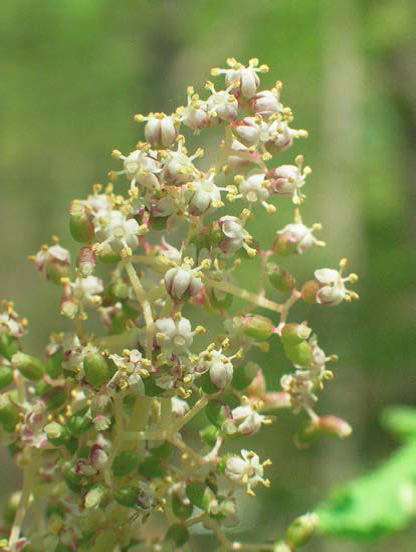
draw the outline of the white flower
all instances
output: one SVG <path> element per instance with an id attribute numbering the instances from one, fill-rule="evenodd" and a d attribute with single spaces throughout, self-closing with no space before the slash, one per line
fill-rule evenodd
<path id="1" fill-rule="evenodd" d="M 220 190 L 213 181 L 214 176 L 213 172 L 208 178 L 204 178 L 200 180 L 196 180 L 189 183 L 185 193 L 185 197 L 188 202 L 189 213 L 194 216 L 198 216 L 211 213 L 216 208 L 222 206 Z"/>
<path id="2" fill-rule="evenodd" d="M 119 155 L 119 157 L 123 160 L 124 170 L 121 174 L 125 174 L 128 179 L 131 180 L 131 187 L 135 186 L 136 182 L 149 189 L 159 189 L 159 182 L 156 175 L 161 172 L 161 164 L 154 157 L 154 152 L 152 151 L 147 152 L 143 150 L 135 150 L 127 156 Z"/>
<path id="3" fill-rule="evenodd" d="M 306 177 L 311 171 L 310 167 L 306 167 L 302 170 L 301 166 L 303 161 L 303 157 L 299 156 L 297 157 L 298 165 L 285 165 L 272 169 L 267 172 L 267 178 L 269 179 L 271 187 L 271 191 L 276 194 L 283 196 L 291 196 L 294 203 L 299 204 L 304 198 L 304 197 L 300 190 L 304 186 Z"/>
<path id="4" fill-rule="evenodd" d="M 182 141 L 179 141 L 178 150 L 174 151 L 169 150 L 163 165 L 162 178 L 170 184 L 179 185 L 179 186 L 193 179 L 198 174 L 193 163 L 193 160 L 201 155 L 201 150 L 198 150 L 193 156 L 188 156 L 185 152 Z"/>
<path id="5" fill-rule="evenodd" d="M 175 415 L 176 417 L 180 417 L 184 416 L 189 409 L 189 405 L 186 401 L 174 396 L 171 400 L 172 402 L 172 411 Z"/>
<path id="6" fill-rule="evenodd" d="M 105 252 L 108 245 L 114 253 L 119 254 L 123 249 L 128 248 L 134 250 L 138 245 L 139 225 L 135 219 L 127 219 L 125 214 L 118 210 L 113 210 L 108 218 L 101 220 L 101 227 L 96 234 L 96 238 L 100 243 L 98 248 L 98 252 Z"/>
<path id="7" fill-rule="evenodd" d="M 255 251 L 248 246 L 246 242 L 250 242 L 251 238 L 248 232 L 244 229 L 243 224 L 244 224 L 238 217 L 226 215 L 222 217 L 217 221 L 224 235 L 224 238 L 220 240 L 218 246 L 225 255 L 230 255 L 242 247 L 252 256 Z"/>
<path id="8" fill-rule="evenodd" d="M 269 481 L 263 478 L 264 472 L 264 465 L 270 464 L 269 460 L 261 464 L 258 455 L 253 452 L 242 449 L 241 452 L 241 457 L 233 455 L 227 458 L 225 465 L 225 475 L 233 481 L 240 482 L 247 485 L 248 493 L 253 494 L 252 488 L 256 486 L 260 481 L 264 486 L 269 486 Z"/>
<path id="9" fill-rule="evenodd" d="M 248 201 L 252 203 L 258 201 L 263 204 L 270 194 L 268 187 L 268 183 L 265 179 L 265 174 L 262 170 L 255 169 L 248 174 L 247 177 L 242 179 L 239 184 L 239 191 L 242 197 L 243 197 Z"/>
<path id="10" fill-rule="evenodd" d="M 259 92 L 253 97 L 251 103 L 253 111 L 258 115 L 261 115 L 265 119 L 269 117 L 274 113 L 283 111 L 283 107 L 279 100 L 279 96 L 277 88 L 273 88 L 272 90 L 267 90 Z"/>
<path id="11" fill-rule="evenodd" d="M 144 384 L 141 376 L 148 374 L 143 365 L 142 354 L 136 349 L 130 351 L 128 350 L 124 351 L 123 356 L 112 354 L 108 356 L 114 363 L 118 369 L 113 376 L 108 385 L 111 388 L 118 386 L 123 389 L 127 387 L 133 388 L 139 394 L 144 394 Z"/>
<path id="12" fill-rule="evenodd" d="M 101 297 L 98 295 L 103 292 L 104 288 L 102 280 L 100 278 L 93 276 L 89 276 L 85 278 L 77 278 L 74 282 L 70 284 L 74 298 L 89 307 L 93 308 L 98 306 L 101 302 Z"/>
<path id="13" fill-rule="evenodd" d="M 297 130 L 290 128 L 285 121 L 278 119 L 274 119 L 268 126 L 269 139 L 267 140 L 266 147 L 270 153 L 278 153 L 287 150 L 292 145 L 294 138 L 303 137 L 307 137 L 307 132 L 303 130 Z"/>
<path id="14" fill-rule="evenodd" d="M 209 117 L 214 120 L 223 120 L 228 122 L 233 121 L 237 118 L 238 110 L 238 103 L 235 97 L 229 93 L 229 89 L 222 91 L 216 92 L 213 83 L 207 82 L 206 87 L 211 91 L 211 95 L 206 101 Z"/>
<path id="15" fill-rule="evenodd" d="M 200 268 L 192 269 L 190 263 L 185 261 L 181 266 L 172 268 L 167 271 L 164 277 L 166 288 L 171 297 L 175 299 L 182 299 L 187 292 L 188 292 L 190 296 L 196 295 L 200 290 L 202 283 L 200 278 L 195 276 Z"/>
<path id="16" fill-rule="evenodd" d="M 259 142 L 261 135 L 261 127 L 258 118 L 254 117 L 245 117 L 239 124 L 234 127 L 234 131 L 243 144 L 247 146 L 251 146 L 255 145 Z"/>
<path id="17" fill-rule="evenodd" d="M 147 121 L 145 128 L 145 136 L 147 141 L 153 146 L 161 145 L 167 147 L 171 145 L 175 140 L 177 136 L 177 129 L 178 123 L 175 115 L 168 116 L 163 113 L 150 113 L 148 117 L 144 117 L 140 115 L 136 116 L 135 119 L 141 121 Z"/>
<path id="18" fill-rule="evenodd" d="M 165 238 L 163 236 L 161 239 L 161 244 L 160 249 L 163 255 L 164 256 L 178 265 L 181 261 L 181 257 L 182 257 L 181 253 L 178 249 L 166 242 Z"/>
<path id="19" fill-rule="evenodd" d="M 293 253 L 301 254 L 308 250 L 315 244 L 319 246 L 324 246 L 326 243 L 316 239 L 313 233 L 316 230 L 321 230 L 321 224 L 315 224 L 310 228 L 306 227 L 301 221 L 300 216 L 297 212 L 295 218 L 296 222 L 291 224 L 286 225 L 283 229 L 277 232 L 275 240 L 273 244 L 273 249 L 276 253 L 285 255 Z"/>
<path id="20" fill-rule="evenodd" d="M 177 113 L 179 117 L 180 122 L 197 132 L 203 127 L 207 125 L 209 121 L 206 102 L 202 102 L 197 94 L 194 94 L 194 91 L 192 87 L 188 87 L 187 94 L 187 106 L 182 106 L 177 109 Z"/>
<path id="21" fill-rule="evenodd" d="M 194 332 L 192 331 L 190 321 L 183 317 L 177 321 L 172 318 L 159 318 L 155 323 L 157 332 L 156 337 L 163 350 L 168 354 L 179 354 L 188 353 L 188 349 L 192 345 Z"/>
<path id="22" fill-rule="evenodd" d="M 230 433 L 238 432 L 244 435 L 252 435 L 258 432 L 262 423 L 266 420 L 266 416 L 259 414 L 251 405 L 243 405 L 233 409 L 231 413 L 232 417 L 231 420 L 225 422 L 227 432 Z"/>
<path id="23" fill-rule="evenodd" d="M 232 86 L 246 98 L 250 99 L 255 95 L 259 84 L 259 78 L 257 74 L 259 72 L 263 73 L 268 71 L 268 67 L 265 65 L 258 67 L 258 60 L 255 58 L 249 60 L 249 66 L 247 67 L 238 62 L 233 58 L 227 58 L 227 65 L 231 68 L 227 69 L 222 69 L 216 68 L 211 70 L 211 74 L 214 76 L 221 74 L 225 74 L 225 80 L 226 86 Z"/>
<path id="24" fill-rule="evenodd" d="M 220 389 L 222 389 L 231 382 L 233 375 L 233 365 L 230 358 L 224 355 L 221 350 L 209 350 L 209 349 L 200 353 L 197 368 L 197 372 L 202 373 L 209 370 L 210 379 L 214 385 Z"/>

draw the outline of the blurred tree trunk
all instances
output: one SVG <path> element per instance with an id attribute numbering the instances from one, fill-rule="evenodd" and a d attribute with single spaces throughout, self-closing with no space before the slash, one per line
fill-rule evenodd
<path id="1" fill-rule="evenodd" d="M 363 241 L 364 235 L 361 208 L 361 194 L 358 188 L 362 145 L 362 116 L 360 112 L 363 94 L 363 56 L 359 49 L 358 40 L 361 30 L 361 23 L 356 0 L 339 0 L 323 2 L 324 61 L 323 66 L 324 72 L 322 121 L 323 145 L 320 169 L 321 180 L 320 185 L 323 224 L 326 235 L 330 236 L 331 258 L 336 263 L 343 255 L 352 261 L 350 268 L 359 273 L 363 277 L 364 268 Z M 360 425 L 362 428 L 364 407 L 363 380 L 358 363 L 361 330 L 354 335 L 354 328 L 359 326 L 358 315 L 359 305 L 341 305 L 340 311 L 330 313 L 336 328 L 325 327 L 328 333 L 336 332 L 338 343 L 340 347 L 340 360 L 334 367 L 336 378 L 333 384 L 327 385 L 320 411 L 342 416 L 343 412 L 355 413 L 352 420 L 350 415 L 348 421 L 354 428 L 353 436 L 343 441 L 331 440 L 321 444 L 321 460 L 318 467 L 320 481 L 324 489 L 349 478 L 356 472 L 359 460 Z M 322 542 L 321 552 L 363 552 L 363 545 L 324 538 Z M 327 336 L 320 341 L 324 344 Z"/>

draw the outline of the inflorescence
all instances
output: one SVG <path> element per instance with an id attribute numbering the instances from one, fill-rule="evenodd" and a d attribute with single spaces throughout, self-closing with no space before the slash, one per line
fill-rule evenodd
<path id="1" fill-rule="evenodd" d="M 11 497 L 5 513 L 1 550 L 58 552 L 87 551 L 159 551 L 182 547 L 189 540 L 193 525 L 200 524 L 217 536 L 221 550 L 293 551 L 309 540 L 318 522 L 316 514 L 307 514 L 294 521 L 281 541 L 270 544 L 245 544 L 229 539 L 223 529 L 238 524 L 238 489 L 254 495 L 259 485 L 270 486 L 266 473 L 270 460 L 261 459 L 254 451 L 226 452 L 235 435 L 249 437 L 274 420 L 270 412 L 285 409 L 306 413 L 307 421 L 295 439 L 302 446 L 320 435 L 348 436 L 352 428 L 336 416 L 320 416 L 315 412 L 318 395 L 333 373 L 326 366 L 337 357 L 324 353 L 307 322 L 288 322 L 289 311 L 296 301 L 331 306 L 359 297 L 345 286 L 356 282 L 356 274 L 343 275 L 347 261 L 342 258 L 338 269 L 320 268 L 301 286 L 281 264 L 287 256 L 303 255 L 313 247 L 326 245 L 314 235 L 321 230 L 320 224 L 305 225 L 300 215 L 306 180 L 311 171 L 299 154 L 292 165 L 277 165 L 273 156 L 291 147 L 295 139 L 308 136 L 306 131 L 292 129 L 293 113 L 280 102 L 281 82 L 269 90 L 260 90 L 260 75 L 269 69 L 253 58 L 247 67 L 230 58 L 225 69 L 212 69 L 212 76 L 225 76 L 224 90 L 207 81 L 204 100 L 189 86 L 186 104 L 171 114 L 155 113 L 134 116 L 144 127 L 144 137 L 129 154 L 114 150 L 112 155 L 120 164 L 105 187 L 96 184 L 87 199 L 75 199 L 70 206 L 69 223 L 73 239 L 82 244 L 75 262 L 56 237 L 33 257 L 37 270 L 51 282 L 62 287 L 60 313 L 75 322 L 73 331 L 52 333 L 43 361 L 21 350 L 27 324 L 7 301 L 0 317 L 0 435 L 23 474 L 23 489 Z M 251 349 L 267 351 L 270 340 L 278 340 L 293 369 L 281 378 L 281 390 L 268 390 L 261 367 L 249 359 Z M 205 171 L 197 167 L 205 152 L 199 147 L 189 154 L 181 130 L 190 129 L 196 135 L 215 126 L 225 131 L 215 163 Z M 251 220 L 263 214 L 274 227 L 278 200 L 294 204 L 293 222 L 277 229 L 271 242 L 264 250 L 248 230 Z M 235 282 L 241 265 L 257 257 L 260 267 L 255 291 L 240 288 Z M 98 336 L 89 329 L 87 319 L 94 313 L 104 327 Z M 281 303 L 266 296 L 265 281 L 273 293 L 285 298 Z M 190 422 L 201 412 L 202 429 L 198 432 Z M 252 312 L 259 306 L 264 314 Z"/>

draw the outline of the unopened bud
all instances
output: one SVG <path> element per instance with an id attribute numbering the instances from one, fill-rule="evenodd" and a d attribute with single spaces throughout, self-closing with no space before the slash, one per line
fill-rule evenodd
<path id="1" fill-rule="evenodd" d="M 92 241 L 94 237 L 94 226 L 91 214 L 86 209 L 79 201 L 73 201 L 70 208 L 70 219 L 69 224 L 72 237 L 78 242 L 85 243 Z"/>
<path id="2" fill-rule="evenodd" d="M 12 383 L 13 379 L 13 370 L 10 366 L 2 365 L 0 367 L 0 389 L 3 389 Z"/>
<path id="3" fill-rule="evenodd" d="M 82 247 L 79 253 L 78 260 L 78 265 L 82 275 L 85 277 L 89 276 L 93 274 L 96 262 L 95 255 L 94 251 L 89 247 Z"/>
<path id="4" fill-rule="evenodd" d="M 112 472 L 115 477 L 122 477 L 129 474 L 138 467 L 139 460 L 136 453 L 128 451 L 123 451 L 117 455 L 114 459 L 112 466 Z"/>
<path id="5" fill-rule="evenodd" d="M 101 503 L 104 499 L 107 493 L 107 489 L 104 485 L 100 484 L 96 484 L 89 490 L 85 497 L 84 502 L 86 508 L 97 508 Z"/>
<path id="6" fill-rule="evenodd" d="M 301 290 L 301 296 L 303 300 L 307 303 L 311 304 L 315 304 L 316 302 L 316 297 L 317 293 L 320 288 L 319 283 L 315 280 L 312 280 L 305 282 Z"/>
<path id="7" fill-rule="evenodd" d="M 234 369 L 232 384 L 236 389 L 241 390 L 248 388 L 250 389 L 254 382 L 258 373 L 261 371 L 258 365 L 251 361 Z"/>
<path id="8" fill-rule="evenodd" d="M 51 422 L 44 427 L 44 430 L 47 436 L 49 442 L 56 446 L 61 446 L 67 441 L 70 436 L 69 432 L 67 428 L 61 424 L 57 422 Z"/>
<path id="9" fill-rule="evenodd" d="M 84 371 L 87 382 L 95 387 L 102 385 L 108 382 L 110 378 L 110 372 L 108 364 L 105 358 L 101 354 L 97 353 L 90 353 L 85 356 L 83 363 Z"/>
<path id="10" fill-rule="evenodd" d="M 189 532 L 187 528 L 183 523 L 177 523 L 170 526 L 167 531 L 165 536 L 165 540 L 167 541 L 172 540 L 177 548 L 182 547 L 189 539 Z"/>
<path id="11" fill-rule="evenodd" d="M 128 487 L 123 487 L 115 491 L 114 497 L 117 503 L 124 506 L 132 508 L 136 507 L 138 498 L 139 491 L 136 487 L 130 486 L 126 486 Z"/>
<path id="12" fill-rule="evenodd" d="M 217 427 L 215 425 L 211 424 L 210 424 L 200 431 L 200 436 L 202 441 L 209 446 L 212 447 L 216 444 L 217 439 L 219 435 L 219 431 Z"/>
<path id="13" fill-rule="evenodd" d="M 0 395 L 0 423 L 5 431 L 10 433 L 15 431 L 17 425 L 19 421 L 19 410 L 17 406 L 12 402 L 7 394 L 2 394 L 4 395 Z"/>
<path id="14" fill-rule="evenodd" d="M 15 354 L 12 358 L 12 363 L 15 368 L 26 378 L 32 381 L 38 380 L 42 378 L 45 372 L 45 368 L 43 364 L 36 358 L 30 355 L 20 352 Z"/>
<path id="15" fill-rule="evenodd" d="M 291 324 L 285 324 L 282 330 L 281 335 L 281 339 L 285 346 L 297 345 L 308 339 L 312 331 L 306 324 L 289 323 Z"/>
<path id="16" fill-rule="evenodd" d="M 184 520 L 188 518 L 192 515 L 193 510 L 193 506 L 187 497 L 182 497 L 177 493 L 173 491 L 171 500 L 172 506 L 172 510 L 175 516 L 180 519 Z"/>
<path id="17" fill-rule="evenodd" d="M 259 315 L 246 315 L 241 321 L 241 326 L 245 335 L 253 338 L 259 340 L 266 340 L 272 335 L 274 328 L 273 322 L 269 318 Z"/>
<path id="18" fill-rule="evenodd" d="M 289 292 L 295 288 L 296 284 L 295 279 L 292 274 L 276 265 L 275 263 L 268 263 L 266 267 L 267 274 L 270 282 L 274 288 L 283 293 Z"/>
<path id="19" fill-rule="evenodd" d="M 315 532 L 319 522 L 318 514 L 310 513 L 295 519 L 289 527 L 286 533 L 286 541 L 290 547 L 295 548 L 303 546 L 311 539 Z"/>

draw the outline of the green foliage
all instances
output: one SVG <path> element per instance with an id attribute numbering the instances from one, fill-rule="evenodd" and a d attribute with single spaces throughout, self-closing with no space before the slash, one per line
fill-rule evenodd
<path id="1" fill-rule="evenodd" d="M 369 473 L 354 480 L 335 490 L 328 499 L 321 504 L 317 511 L 320 518 L 320 531 L 326 534 L 363 539 L 372 539 L 390 532 L 401 530 L 415 518 L 416 512 L 416 410 L 409 407 L 396 407 L 387 409 L 383 416 L 384 425 L 407 441 L 391 455 L 389 459 Z"/>

